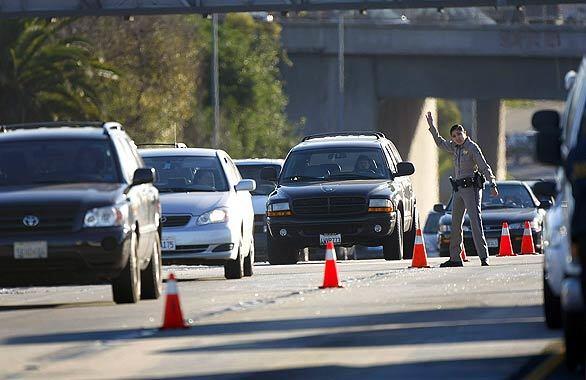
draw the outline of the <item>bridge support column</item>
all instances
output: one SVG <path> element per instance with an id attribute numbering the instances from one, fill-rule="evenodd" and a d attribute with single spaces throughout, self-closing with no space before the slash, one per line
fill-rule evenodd
<path id="1" fill-rule="evenodd" d="M 396 146 L 404 160 L 414 162 L 416 173 L 411 177 L 417 198 L 418 211 L 423 224 L 428 212 L 432 209 L 434 204 L 438 202 L 439 195 L 438 176 L 438 150 L 429 132 L 425 117 L 425 112 L 430 111 L 437 117 L 436 104 L 435 99 L 427 98 L 412 99 L 388 98 L 379 102 L 378 123 L 378 130 L 384 133 Z"/>
<path id="2" fill-rule="evenodd" d="M 477 141 L 482 150 L 487 161 L 491 167 L 497 179 L 501 180 L 506 178 L 506 157 L 505 132 L 504 113 L 499 99 L 494 99 L 486 100 L 476 100 L 477 124 Z"/>

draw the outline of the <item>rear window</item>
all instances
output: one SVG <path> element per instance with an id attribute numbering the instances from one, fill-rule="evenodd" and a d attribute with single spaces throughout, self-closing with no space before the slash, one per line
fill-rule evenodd
<path id="1" fill-rule="evenodd" d="M 112 147 L 108 140 L 70 139 L 65 140 L 24 141 L 0 143 L 0 186 L 13 186 L 93 182 L 102 183 L 113 183 L 120 182 L 120 177 Z"/>
<path id="2" fill-rule="evenodd" d="M 256 181 L 256 190 L 250 193 L 256 195 L 268 195 L 274 190 L 276 186 L 276 182 L 267 181 L 260 178 L 261 171 L 265 168 L 274 168 L 278 174 L 282 168 L 278 165 L 256 165 L 236 164 L 237 167 L 242 177 L 246 179 L 252 179 Z"/>

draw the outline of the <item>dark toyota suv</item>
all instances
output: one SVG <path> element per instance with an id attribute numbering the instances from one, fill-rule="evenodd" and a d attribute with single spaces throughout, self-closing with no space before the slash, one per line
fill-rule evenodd
<path id="1" fill-rule="evenodd" d="M 379 132 L 351 132 L 307 136 L 289 152 L 278 180 L 278 185 L 267 201 L 268 250 L 270 264 L 292 264 L 298 261 L 299 250 L 308 247 L 320 247 L 332 240 L 335 245 L 348 246 L 358 244 L 368 246 L 382 246 L 385 259 L 392 260 L 411 257 L 415 237 L 416 201 L 409 175 L 414 174 L 414 165 L 409 162 L 403 162 L 394 144 Z M 261 175 L 268 180 L 276 174 L 268 170 Z"/>
<path id="2" fill-rule="evenodd" d="M 161 293 L 160 210 L 158 191 L 153 185 L 154 169 L 145 168 L 134 144 L 118 123 L 86 122 L 51 122 L 0 126 L 0 287 L 54 285 L 111 284 L 114 301 L 118 303 L 134 303 L 141 299 L 157 299 Z"/>

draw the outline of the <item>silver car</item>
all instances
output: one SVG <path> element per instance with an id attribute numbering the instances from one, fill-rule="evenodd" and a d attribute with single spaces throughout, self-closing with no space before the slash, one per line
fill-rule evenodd
<path id="1" fill-rule="evenodd" d="M 250 191 L 255 191 L 256 185 L 254 180 L 242 179 L 234 163 L 227 153 L 222 150 L 186 148 L 172 149 L 141 149 L 140 153 L 146 165 L 156 169 L 157 177 L 155 185 L 159 190 L 162 209 L 162 256 L 164 264 L 188 264 L 223 265 L 226 279 L 234 279 L 253 275 L 254 253 L 253 223 L 254 215 Z"/>
<path id="2" fill-rule="evenodd" d="M 256 189 L 252 193 L 252 199 L 255 217 L 254 226 L 255 250 L 255 259 L 258 261 L 268 261 L 266 249 L 267 245 L 266 240 L 266 234 L 267 230 L 266 223 L 266 202 L 269 194 L 273 192 L 276 186 L 275 182 L 268 181 L 261 178 L 262 171 L 271 170 L 277 173 L 277 178 L 282 168 L 284 160 L 280 159 L 243 159 L 234 161 L 243 178 L 254 179 L 257 185 Z"/>

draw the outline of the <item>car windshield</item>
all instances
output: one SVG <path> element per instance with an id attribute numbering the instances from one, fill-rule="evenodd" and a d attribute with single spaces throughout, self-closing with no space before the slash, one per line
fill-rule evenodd
<path id="1" fill-rule="evenodd" d="M 535 208 L 536 204 L 532 195 L 527 189 L 526 187 L 520 184 L 500 184 L 498 188 L 499 193 L 496 197 L 491 194 L 491 188 L 487 186 L 483 191 L 482 198 L 481 209 L 493 209 L 516 208 Z M 447 209 L 451 211 L 452 205 L 452 201 L 451 199 Z"/>
<path id="2" fill-rule="evenodd" d="M 385 164 L 381 149 L 371 148 L 344 148 L 335 148 L 295 151 L 290 154 L 284 166 L 283 173 L 280 178 L 280 183 L 295 183 L 319 181 L 390 179 L 390 173 Z"/>
<path id="3" fill-rule="evenodd" d="M 65 140 L 22 141 L 0 143 L 0 187 L 13 186 L 52 184 L 85 183 L 93 182 L 102 183 L 116 183 L 121 181 L 111 145 L 108 140 L 88 139 L 63 139 Z"/>
<path id="4" fill-rule="evenodd" d="M 278 165 L 261 165 L 257 164 L 253 165 L 247 164 L 236 164 L 238 169 L 241 174 L 242 178 L 248 179 L 252 179 L 256 181 L 256 190 L 250 193 L 253 195 L 268 195 L 274 190 L 276 186 L 276 182 L 270 181 L 265 180 L 260 178 L 261 171 L 265 168 L 274 168 L 278 174 L 282 168 Z"/>
<path id="5" fill-rule="evenodd" d="M 146 166 L 155 168 L 157 173 L 157 177 L 155 185 L 161 192 L 205 192 L 228 191 L 228 185 L 221 165 L 217 157 L 203 156 L 142 156 Z"/>

